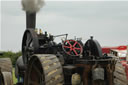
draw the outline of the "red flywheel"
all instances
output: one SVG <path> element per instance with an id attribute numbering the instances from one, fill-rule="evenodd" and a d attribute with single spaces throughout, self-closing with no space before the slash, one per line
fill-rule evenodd
<path id="1" fill-rule="evenodd" d="M 62 46 L 62 47 L 64 50 L 66 54 L 73 56 L 78 56 L 82 54 L 83 50 L 83 48 L 80 43 L 74 40 L 66 40 L 66 42 L 65 40 Z"/>

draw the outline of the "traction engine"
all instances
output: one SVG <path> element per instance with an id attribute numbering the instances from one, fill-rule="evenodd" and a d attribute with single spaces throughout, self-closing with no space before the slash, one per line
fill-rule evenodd
<path id="1" fill-rule="evenodd" d="M 115 58 L 114 60 L 111 56 L 103 55 L 102 56 L 102 52 L 100 44 L 95 40 L 92 37 L 84 43 L 80 40 L 71 39 L 67 39 L 67 34 L 58 35 L 56 36 L 52 35 L 48 35 L 48 32 L 42 33 L 40 29 L 40 33 L 37 33 L 36 26 L 35 28 L 36 20 L 36 13 L 32 13 L 26 12 L 27 24 L 26 28 L 27 28 L 24 34 L 22 44 L 22 55 L 24 66 L 24 70 L 22 73 L 23 77 L 23 81 L 22 84 L 25 85 L 114 85 L 113 80 L 113 74 L 115 63 Z M 58 43 L 54 42 L 54 38 L 58 37 L 60 36 L 66 36 L 64 41 L 63 39 L 60 43 Z"/>
<path id="2" fill-rule="evenodd" d="M 48 35 L 47 31 L 44 34 L 40 32 L 39 34 L 37 33 L 35 29 L 30 28 L 25 31 L 23 38 L 22 47 L 22 51 L 23 61 L 25 66 L 24 79 L 24 85 L 53 85 L 51 84 L 58 85 L 106 85 L 114 85 L 113 80 L 113 73 L 115 64 L 115 60 L 111 57 L 106 55 L 102 55 L 102 51 L 100 46 L 98 42 L 91 37 L 85 44 L 80 40 L 67 39 L 67 34 L 54 36 L 52 35 Z M 63 36 L 65 35 L 66 36 L 65 40 L 62 40 L 62 42 L 58 44 L 54 41 L 55 36 L 56 37 Z"/>

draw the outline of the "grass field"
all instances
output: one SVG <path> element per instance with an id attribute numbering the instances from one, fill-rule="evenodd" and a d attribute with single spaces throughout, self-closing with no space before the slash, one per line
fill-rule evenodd
<path id="1" fill-rule="evenodd" d="M 13 84 L 15 85 L 17 82 L 17 80 L 15 76 L 15 69 L 13 67 Z"/>

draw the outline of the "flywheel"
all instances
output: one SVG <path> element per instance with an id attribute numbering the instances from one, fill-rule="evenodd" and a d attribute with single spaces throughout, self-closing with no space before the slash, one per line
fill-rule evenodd
<path id="1" fill-rule="evenodd" d="M 37 54 L 33 56 L 32 57 L 29 62 L 27 66 L 27 70 L 25 74 L 25 85 L 63 85 L 64 81 L 63 73 L 61 64 L 60 63 L 58 59 L 55 55 L 49 54 Z"/>
<path id="2" fill-rule="evenodd" d="M 34 29 L 27 29 L 24 34 L 22 42 L 22 51 L 23 61 L 25 65 L 27 64 L 30 58 L 30 56 L 32 56 L 36 51 L 39 47 L 38 37 Z"/>

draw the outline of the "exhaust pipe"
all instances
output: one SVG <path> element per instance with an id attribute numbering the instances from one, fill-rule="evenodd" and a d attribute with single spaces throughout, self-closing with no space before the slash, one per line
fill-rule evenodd
<path id="1" fill-rule="evenodd" d="M 36 13 L 32 13 L 26 12 L 26 28 L 29 29 L 35 29 L 36 27 Z"/>
<path id="2" fill-rule="evenodd" d="M 36 14 L 44 5 L 44 0 L 22 0 L 22 6 L 24 11 L 26 11 L 26 29 L 35 29 L 36 25 Z"/>

